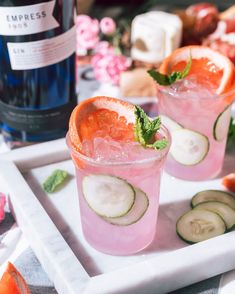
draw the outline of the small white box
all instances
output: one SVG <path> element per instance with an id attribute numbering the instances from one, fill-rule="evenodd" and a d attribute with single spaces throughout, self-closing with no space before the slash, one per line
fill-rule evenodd
<path id="1" fill-rule="evenodd" d="M 159 63 L 166 57 L 174 50 L 179 47 L 181 42 L 182 36 L 182 22 L 180 18 L 176 15 L 160 11 L 152 11 L 147 13 L 136 16 L 132 22 L 131 33 L 131 40 L 132 44 L 131 53 L 131 57 L 135 60 L 154 64 Z"/>

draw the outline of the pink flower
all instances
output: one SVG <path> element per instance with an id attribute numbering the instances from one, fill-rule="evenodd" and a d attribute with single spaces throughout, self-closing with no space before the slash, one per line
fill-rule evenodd
<path id="1" fill-rule="evenodd" d="M 108 41 L 102 41 L 100 42 L 96 45 L 94 49 L 95 49 L 95 51 L 96 55 L 97 53 L 103 55 L 110 54 L 114 54 L 114 48 L 111 46 L 110 45 Z"/>
<path id="2" fill-rule="evenodd" d="M 78 15 L 76 21 L 77 43 L 78 50 L 79 49 L 84 49 L 88 50 L 89 49 L 93 49 L 95 46 L 99 41 L 99 23 L 97 19 L 93 19 L 86 15 Z"/>
<path id="3" fill-rule="evenodd" d="M 5 212 L 4 209 L 6 202 L 6 196 L 4 194 L 0 192 L 0 222 L 4 220 L 5 216 Z"/>
<path id="4" fill-rule="evenodd" d="M 98 53 L 94 55 L 91 61 L 92 64 L 94 69 L 94 72 L 96 79 L 102 82 L 106 83 L 110 83 L 116 85 L 120 84 L 119 83 L 120 77 L 121 72 L 127 70 L 130 65 L 130 63 L 129 59 L 124 56 L 120 54 L 115 54 L 114 50 L 111 46 L 109 53 L 104 54 Z"/>
<path id="5" fill-rule="evenodd" d="M 105 17 L 101 19 L 100 24 L 100 28 L 102 33 L 106 35 L 111 35 L 115 32 L 116 28 L 116 24 L 112 18 L 108 17 Z"/>

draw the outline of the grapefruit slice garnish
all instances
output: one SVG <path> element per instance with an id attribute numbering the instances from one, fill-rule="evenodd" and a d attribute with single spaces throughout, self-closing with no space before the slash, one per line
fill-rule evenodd
<path id="1" fill-rule="evenodd" d="M 30 294 L 30 291 L 24 279 L 20 273 L 17 270 L 12 263 L 8 262 L 8 264 L 7 268 L 2 277 L 0 283 L 0 293 L 9 294 Z"/>
<path id="2" fill-rule="evenodd" d="M 222 183 L 224 186 L 225 187 L 230 191 L 235 193 L 235 172 L 233 173 L 231 173 L 227 175 L 222 178 Z"/>
<path id="3" fill-rule="evenodd" d="M 169 56 L 164 60 L 159 69 L 162 74 L 169 74 L 175 71 L 182 71 L 185 67 L 188 61 L 190 56 L 190 51 L 192 58 L 192 62 L 190 70 L 188 76 L 192 75 L 196 76 L 196 80 L 198 84 L 205 85 L 209 81 L 212 86 L 212 90 L 217 94 L 222 94 L 227 92 L 234 88 L 235 72 L 234 66 L 232 62 L 226 57 L 220 53 L 211 49 L 211 48 L 204 46 L 198 46 L 188 46 L 180 48 L 176 50 Z"/>
<path id="4" fill-rule="evenodd" d="M 134 141 L 134 122 L 135 124 L 134 106 L 127 102 L 114 98 L 103 96 L 99 96 L 97 97 L 90 98 L 83 101 L 75 107 L 71 115 L 69 123 L 69 133 L 70 141 L 74 150 L 78 152 L 82 153 L 82 144 L 84 140 L 92 140 L 97 134 L 99 131 L 99 136 L 103 137 L 108 136 L 117 141 L 125 142 L 130 141 Z"/>

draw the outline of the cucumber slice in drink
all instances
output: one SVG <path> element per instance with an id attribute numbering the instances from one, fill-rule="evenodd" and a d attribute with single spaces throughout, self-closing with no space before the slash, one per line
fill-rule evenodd
<path id="1" fill-rule="evenodd" d="M 199 209 L 208 210 L 217 213 L 224 221 L 226 225 L 227 229 L 227 230 L 231 230 L 235 224 L 235 212 L 231 207 L 226 204 L 220 202 L 212 201 L 210 202 L 206 202 L 198 204 L 194 209 Z"/>
<path id="2" fill-rule="evenodd" d="M 170 153 L 175 160 L 179 163 L 183 165 L 187 165 L 189 166 L 199 164 L 206 156 L 209 150 L 209 141 L 207 137 L 197 132 L 187 129 L 182 128 L 172 133 L 172 145 L 170 149 Z"/>
<path id="3" fill-rule="evenodd" d="M 82 188 L 84 196 L 90 208 L 100 216 L 109 217 L 119 217 L 127 214 L 132 207 L 135 201 L 135 191 L 132 186 L 123 179 L 108 175 L 102 175 L 92 174 L 84 177 L 82 184 Z"/>
<path id="4" fill-rule="evenodd" d="M 231 115 L 231 106 L 228 106 L 217 118 L 214 124 L 213 131 L 213 135 L 215 140 L 219 142 L 223 140 L 227 137 L 227 133 L 230 121 Z"/>
<path id="5" fill-rule="evenodd" d="M 183 215 L 179 218 L 176 224 L 176 231 L 179 236 L 186 242 L 191 244 L 206 240 L 213 237 L 223 234 L 226 230 L 226 226 L 222 218 L 218 214 L 208 210 L 194 209 L 189 211 Z"/>
<path id="6" fill-rule="evenodd" d="M 193 197 L 191 201 L 191 206 L 194 207 L 199 204 L 204 202 L 215 201 L 224 203 L 228 205 L 233 209 L 235 210 L 235 197 L 231 194 L 227 192 L 218 190 L 205 190 L 198 193 L 194 196 Z"/>
<path id="7" fill-rule="evenodd" d="M 171 133 L 175 131 L 183 128 L 182 126 L 167 116 L 163 115 L 160 115 L 160 118 L 162 123 Z"/>
<path id="8" fill-rule="evenodd" d="M 136 192 L 135 202 L 130 211 L 125 215 L 121 217 L 115 218 L 104 218 L 106 221 L 112 224 L 122 226 L 126 226 L 135 223 L 142 218 L 145 213 L 146 212 L 149 205 L 149 201 L 147 196 L 143 191 L 138 188 L 135 188 L 134 186 L 135 194 Z"/>

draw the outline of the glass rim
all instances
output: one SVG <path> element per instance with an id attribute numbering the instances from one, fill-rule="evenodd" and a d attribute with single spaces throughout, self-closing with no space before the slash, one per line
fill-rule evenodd
<path id="1" fill-rule="evenodd" d="M 187 97 L 181 97 L 182 93 L 178 92 L 173 92 L 173 89 L 171 93 L 170 88 L 170 86 L 158 86 L 157 88 L 160 93 L 166 94 L 170 96 L 171 97 L 177 97 L 177 99 L 185 100 L 189 100 L 189 98 Z M 229 96 L 233 95 L 235 96 L 235 86 L 233 88 L 228 91 L 224 93 L 220 94 L 215 93 L 213 94 L 214 98 L 212 99 L 220 100 L 221 98 L 221 100 Z M 235 99 L 235 97 L 234 98 L 231 102 L 232 104 Z M 205 99 L 206 101 L 206 98 Z"/>
<path id="2" fill-rule="evenodd" d="M 171 144 L 171 136 L 169 130 L 162 124 L 160 128 L 160 132 L 161 130 L 163 131 L 165 136 L 168 141 L 168 144 L 164 149 L 160 150 L 156 150 L 156 156 L 151 156 L 150 158 L 146 158 L 138 160 L 120 161 L 110 161 L 106 160 L 98 161 L 79 152 L 73 148 L 68 131 L 66 137 L 66 143 L 69 149 L 70 153 L 79 159 L 88 163 L 91 165 L 96 166 L 122 166 L 139 164 L 143 164 L 158 160 L 160 160 L 165 156 L 166 156 L 170 148 Z"/>

